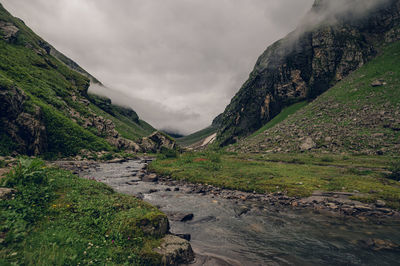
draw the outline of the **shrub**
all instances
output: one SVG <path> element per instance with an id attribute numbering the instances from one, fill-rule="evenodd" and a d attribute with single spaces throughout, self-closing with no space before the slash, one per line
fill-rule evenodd
<path id="1" fill-rule="evenodd" d="M 325 156 L 321 158 L 321 161 L 324 162 L 333 162 L 334 160 L 334 159 L 328 156 Z"/>
<path id="2" fill-rule="evenodd" d="M 207 159 L 214 163 L 220 163 L 221 161 L 221 155 L 219 153 L 215 152 L 208 152 L 206 155 Z"/>
<path id="3" fill-rule="evenodd" d="M 160 151 L 160 154 L 166 158 L 177 158 L 178 156 L 178 152 L 175 150 L 170 149 L 163 147 L 162 147 Z"/>
<path id="4" fill-rule="evenodd" d="M 45 165 L 43 161 L 38 159 L 31 160 L 33 159 L 20 158 L 17 166 L 14 167 L 7 176 L 5 180 L 3 181 L 3 185 L 8 186 L 6 187 L 26 186 L 34 184 L 38 185 L 43 184 L 47 184 L 47 177 L 45 171 Z"/>
<path id="5" fill-rule="evenodd" d="M 398 181 L 400 181 L 400 161 L 396 161 L 398 162 L 394 162 L 390 168 L 389 169 L 389 170 L 391 173 L 387 175 L 387 178 L 392 179 Z"/>
<path id="6" fill-rule="evenodd" d="M 100 157 L 101 160 L 108 161 L 113 159 L 113 154 L 111 153 L 107 153 L 103 155 Z"/>

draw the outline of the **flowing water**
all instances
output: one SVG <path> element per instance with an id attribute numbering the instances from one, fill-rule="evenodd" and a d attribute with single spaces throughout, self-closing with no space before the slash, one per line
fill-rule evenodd
<path id="1" fill-rule="evenodd" d="M 82 177 L 94 178 L 109 185 L 119 192 L 132 195 L 144 195 L 144 200 L 158 207 L 167 214 L 176 213 L 193 213 L 194 217 L 191 221 L 183 222 L 171 221 L 171 232 L 176 233 L 187 233 L 191 235 L 191 245 L 198 256 L 197 265 L 372 265 L 400 265 L 400 250 L 385 250 L 375 251 L 366 245 L 368 239 L 379 239 L 392 242 L 400 245 L 400 224 L 388 221 L 382 224 L 363 222 L 348 218 L 336 218 L 316 214 L 306 210 L 298 211 L 287 209 L 280 210 L 253 202 L 238 203 L 237 201 L 224 199 L 214 196 L 189 193 L 185 187 L 180 187 L 179 191 L 174 191 L 175 187 L 154 183 L 141 182 L 135 175 L 146 165 L 144 161 L 137 160 L 120 163 L 100 164 L 81 173 Z M 242 209 L 250 210 L 246 213 L 240 214 Z M 158 192 L 148 193 L 151 189 Z"/>

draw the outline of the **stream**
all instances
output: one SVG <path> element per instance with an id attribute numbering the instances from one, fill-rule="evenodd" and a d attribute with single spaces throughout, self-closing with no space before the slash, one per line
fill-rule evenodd
<path id="1" fill-rule="evenodd" d="M 179 187 L 156 182 L 142 182 L 136 174 L 146 166 L 146 160 L 132 160 L 127 162 L 117 163 L 98 163 L 79 173 L 81 177 L 92 178 L 109 185 L 118 192 L 131 195 L 140 196 L 146 201 L 158 207 L 169 216 L 172 233 L 191 234 L 191 245 L 196 254 L 194 265 L 380 265 L 400 265 L 400 249 L 390 249 L 374 250 L 371 246 L 372 239 L 383 242 L 383 245 L 400 244 L 400 223 L 388 221 L 381 223 L 363 222 L 353 218 L 331 217 L 314 213 L 310 210 L 279 209 L 252 201 L 239 202 L 235 200 L 224 199 L 217 196 L 194 193 L 190 193 L 184 185 Z M 183 222 L 174 218 L 178 214 L 194 214 L 193 219 Z"/>

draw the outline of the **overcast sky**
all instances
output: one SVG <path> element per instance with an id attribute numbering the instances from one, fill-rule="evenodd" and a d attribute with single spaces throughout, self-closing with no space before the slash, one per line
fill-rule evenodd
<path id="1" fill-rule="evenodd" d="M 0 0 L 3 5 L 15 16 L 19 17 L 38 34 L 101 81 L 109 88 L 107 94 L 114 102 L 129 105 L 138 112 L 140 117 L 160 129 L 170 129 L 187 134 L 210 125 L 213 118 L 224 110 L 226 106 L 247 78 L 259 56 L 268 45 L 281 38 L 294 29 L 300 20 L 311 7 L 314 0 L 65 0 Z"/>

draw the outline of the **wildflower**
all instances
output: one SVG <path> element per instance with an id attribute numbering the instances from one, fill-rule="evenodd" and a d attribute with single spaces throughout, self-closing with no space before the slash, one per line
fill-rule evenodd
<path id="1" fill-rule="evenodd" d="M 85 255 L 88 253 L 85 251 L 82 253 Z"/>
<path id="2" fill-rule="evenodd" d="M 114 240 L 112 240 L 113 245 L 114 244 Z"/>
<path id="3" fill-rule="evenodd" d="M 130 240 L 130 237 L 128 235 L 128 240 Z"/>

